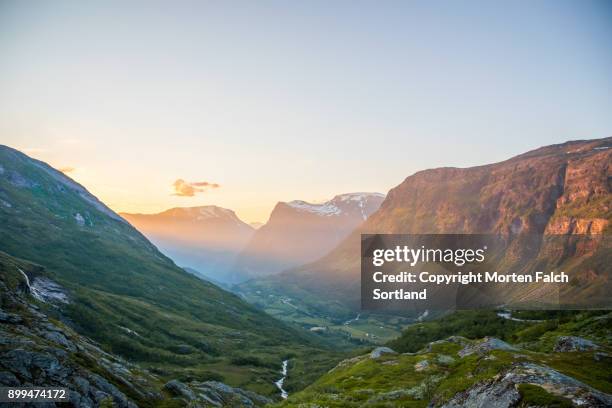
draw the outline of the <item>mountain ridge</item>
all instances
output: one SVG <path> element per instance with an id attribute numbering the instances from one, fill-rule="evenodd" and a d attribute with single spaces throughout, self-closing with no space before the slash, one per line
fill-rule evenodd
<path id="1" fill-rule="evenodd" d="M 189 207 L 174 207 L 158 213 L 148 214 L 119 213 L 123 217 L 151 240 L 160 249 L 182 267 L 187 267 L 197 272 L 199 276 L 213 279 L 223 282 L 237 255 L 254 233 L 254 228 L 239 219 L 234 210 L 212 205 Z"/>
<path id="2" fill-rule="evenodd" d="M 277 203 L 272 211 L 268 221 L 257 230 L 236 261 L 235 267 L 238 272 L 238 281 L 262 275 L 272 275 L 282 270 L 317 258 L 325 254 L 350 233 L 356 226 L 360 224 L 378 208 L 384 197 L 382 193 L 347 193 L 337 195 L 323 203 L 311 203 L 301 200 Z"/>
<path id="3" fill-rule="evenodd" d="M 341 316 L 346 316 L 349 310 L 357 311 L 359 306 L 360 233 L 417 233 L 437 234 L 441 233 L 540 234 L 553 231 L 564 234 L 586 231 L 599 234 L 609 231 L 612 219 L 612 137 L 582 141 L 572 141 L 538 148 L 497 163 L 465 168 L 445 167 L 419 171 L 407 177 L 389 192 L 378 210 L 329 253 L 314 262 L 286 270 L 271 279 L 262 278 L 251 282 L 251 288 L 242 287 L 251 302 L 266 306 L 266 294 L 287 292 L 313 303 L 306 305 L 309 310 L 319 310 L 317 303 L 327 304 L 333 300 L 347 306 Z M 292 288 L 299 287 L 299 294 Z"/>
<path id="4" fill-rule="evenodd" d="M 0 150 L 0 228 L 0 251 L 45 266 L 50 278 L 66 289 L 71 301 L 48 310 L 53 316 L 99 342 L 106 350 L 154 368 L 164 377 L 172 378 L 173 374 L 187 370 L 202 378 L 223 379 L 232 385 L 241 385 L 268 395 L 276 395 L 273 379 L 289 347 L 298 355 L 309 348 L 322 346 L 316 338 L 283 324 L 229 293 L 184 271 L 165 256 L 138 231 L 118 215 L 110 216 L 108 208 L 73 180 L 13 149 L 1 145 Z M 255 366 L 243 362 L 241 350 L 246 343 L 256 359 L 252 361 Z"/>

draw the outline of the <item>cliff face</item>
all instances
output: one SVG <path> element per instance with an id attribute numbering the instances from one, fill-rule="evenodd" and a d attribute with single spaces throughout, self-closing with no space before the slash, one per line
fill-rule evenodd
<path id="1" fill-rule="evenodd" d="M 286 273 L 282 279 L 299 281 L 302 287 L 325 298 L 332 297 L 357 305 L 359 299 L 350 293 L 359 294 L 360 263 L 359 259 L 360 233 L 455 233 L 464 234 L 471 233 L 513 235 L 522 234 L 601 234 L 609 231 L 612 218 L 612 138 L 595 140 L 570 142 L 541 148 L 499 163 L 469 168 L 442 168 L 422 171 L 410 176 L 390 191 L 378 211 L 328 255 L 318 261 Z"/>
<path id="2" fill-rule="evenodd" d="M 543 233 L 549 228 L 556 228 L 557 233 L 568 233 L 574 230 L 555 227 L 557 223 L 568 222 L 568 228 L 578 223 L 592 225 L 593 231 L 603 231 L 609 223 L 612 200 L 610 193 L 611 189 L 612 137 L 593 141 L 577 141 L 538 149 L 500 163 L 464 169 L 444 168 L 423 171 L 409 177 L 402 183 L 390 191 L 380 210 L 367 221 L 363 229 L 367 231 L 394 233 Z"/>

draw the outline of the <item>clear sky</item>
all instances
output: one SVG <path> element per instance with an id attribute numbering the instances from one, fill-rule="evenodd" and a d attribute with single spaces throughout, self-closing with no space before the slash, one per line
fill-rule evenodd
<path id="1" fill-rule="evenodd" d="M 351 1 L 111 2 L 107 1 L 35 2 L 1 0 L 0 5 L 0 141 L 61 168 L 117 211 L 156 212 L 170 207 L 214 204 L 234 209 L 245 221 L 265 221 L 275 202 L 296 199 L 319 201 L 349 191 L 386 191 L 417 170 L 442 166 L 467 166 L 498 161 L 539 146 L 574 139 L 612 136 L 612 2 L 608 1 Z"/>

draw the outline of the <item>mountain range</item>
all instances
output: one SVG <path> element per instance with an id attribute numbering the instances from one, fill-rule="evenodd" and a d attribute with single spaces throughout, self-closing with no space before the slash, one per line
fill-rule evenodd
<path id="1" fill-rule="evenodd" d="M 265 225 L 258 229 L 240 254 L 234 266 L 234 272 L 240 276 L 237 280 L 275 274 L 292 267 L 316 260 L 331 250 L 378 209 L 384 198 L 382 193 L 349 193 L 338 195 L 324 203 L 314 204 L 299 200 L 277 203 Z"/>
<path id="2" fill-rule="evenodd" d="M 251 238 L 255 232 L 254 228 L 240 220 L 232 210 L 210 205 L 206 206 L 183 208 L 174 208 L 155 214 L 140 214 L 120 213 L 120 215 L 141 232 L 166 255 L 182 267 L 186 267 L 205 278 L 209 278 L 220 281 L 224 281 L 230 272 L 230 267 L 234 264 L 236 256 Z"/>
<path id="3" fill-rule="evenodd" d="M 278 396 L 275 382 L 282 360 L 289 354 L 324 355 L 328 352 L 318 338 L 283 324 L 234 295 L 179 268 L 124 219 L 106 206 L 79 184 L 48 165 L 6 146 L 0 147 L 0 251 L 39 266 L 30 270 L 44 273 L 27 274 L 26 279 L 37 297 L 38 306 L 53 319 L 67 325 L 96 342 L 105 350 L 148 368 L 162 379 L 193 378 L 225 381 L 235 386 L 244 386 L 269 396 Z M 308 357 L 304 362 L 317 360 Z"/>
<path id="4" fill-rule="evenodd" d="M 240 286 L 237 290 L 250 301 L 265 309 L 273 308 L 277 317 L 295 321 L 299 310 L 311 319 L 316 316 L 327 321 L 347 318 L 352 311 L 357 314 L 360 303 L 360 238 L 362 233 L 399 234 L 417 233 L 436 234 L 448 233 L 461 234 L 609 234 L 612 217 L 612 137 L 594 140 L 574 141 L 540 148 L 499 163 L 467 168 L 441 168 L 421 171 L 408 177 L 398 186 L 390 190 L 380 208 L 327 255 L 314 262 L 286 271 L 271 278 L 262 278 Z M 565 266 L 585 271 L 584 279 L 591 279 L 598 269 L 603 272 L 610 263 L 609 239 L 606 246 L 599 245 L 600 251 L 597 256 L 580 256 L 576 253 L 565 252 L 561 258 L 571 263 Z M 294 301 L 290 309 L 279 308 L 277 298 L 281 293 Z"/>
<path id="5" fill-rule="evenodd" d="M 612 138 L 569 142 L 540 148 L 499 163 L 469 168 L 443 168 L 422 171 L 408 177 L 384 197 L 366 194 L 341 195 L 323 204 L 284 202 L 280 212 L 291 221 L 306 216 L 313 225 L 345 213 L 354 224 L 331 251 L 325 250 L 318 260 L 273 275 L 258 277 L 234 287 L 239 297 L 180 268 L 133 226 L 66 175 L 9 147 L 0 145 L 0 383 L 4 386 L 67 386 L 73 406 L 224 406 L 233 407 L 274 405 L 290 407 L 316 406 L 514 407 L 599 407 L 612 406 L 610 311 L 528 311 L 502 310 L 423 313 L 419 316 L 362 314 L 359 309 L 360 235 L 364 233 L 494 234 L 512 238 L 522 234 L 563 236 L 565 244 L 558 249 L 538 241 L 538 259 L 578 271 L 579 284 L 605 279 L 612 263 L 608 237 L 612 227 Z M 231 211 L 212 207 L 170 210 L 161 224 L 173 223 L 198 240 L 203 226 L 215 219 L 238 226 L 224 238 L 214 237 L 215 245 L 246 227 L 252 243 L 258 234 L 237 219 Z M 609 279 L 602 293 L 591 291 L 591 297 L 609 296 Z M 272 235 L 279 245 L 284 242 L 281 227 Z M 366 347 L 347 349 L 351 342 Z M 276 215 L 273 225 L 287 218 Z"/>

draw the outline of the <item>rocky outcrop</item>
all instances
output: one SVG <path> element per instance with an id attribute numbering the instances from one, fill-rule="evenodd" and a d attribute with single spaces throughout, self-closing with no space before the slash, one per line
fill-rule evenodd
<path id="1" fill-rule="evenodd" d="M 571 400 L 576 406 L 599 408 L 612 406 L 612 396 L 603 393 L 573 378 L 560 373 L 548 367 L 531 363 L 519 363 L 507 371 L 501 373 L 492 379 L 477 384 L 465 391 L 457 394 L 448 402 L 441 407 L 446 408 L 472 407 L 477 408 L 506 408 L 515 407 L 521 398 L 518 388 L 519 384 L 530 384 L 540 386 L 551 394 Z"/>
<path id="2" fill-rule="evenodd" d="M 173 380 L 165 384 L 164 388 L 177 398 L 180 399 L 191 407 L 262 407 L 273 402 L 268 398 L 264 397 L 256 393 L 238 388 L 231 387 L 223 383 L 214 381 L 198 382 L 195 381 L 185 384 L 177 380 Z"/>
<path id="3" fill-rule="evenodd" d="M 361 234 L 495 234 L 512 237 L 522 234 L 561 234 L 565 235 L 588 234 L 601 234 L 610 228 L 612 210 L 612 137 L 594 140 L 575 141 L 544 147 L 498 163 L 468 168 L 440 168 L 421 171 L 410 176 L 390 191 L 378 210 L 336 248 L 320 260 L 289 272 L 293 278 L 284 277 L 288 284 L 300 283 L 300 287 L 323 299 L 341 299 L 343 303 L 356 309 L 360 306 L 358 279 L 361 270 L 359 261 Z M 594 279 L 595 271 L 578 261 L 591 255 L 599 245 L 586 246 L 573 243 L 549 255 L 543 250 L 529 256 L 541 255 L 551 262 L 570 260 L 565 266 L 575 269 L 579 278 Z M 512 301 L 518 303 L 548 299 L 549 293 L 541 293 L 535 290 L 523 290 L 512 294 Z M 528 252 L 530 248 L 517 246 L 516 254 L 509 250 L 507 259 L 499 259 L 499 265 L 507 261 L 503 269 L 508 269 L 515 258 L 520 259 L 518 249 Z M 571 288 L 566 288 L 569 294 L 562 293 L 561 299 L 569 299 L 578 304 L 584 299 L 575 298 Z M 597 293 L 590 296 L 605 300 L 605 293 Z M 498 265 L 491 265 L 493 271 Z M 565 268 L 566 273 L 574 272 Z"/>
<path id="4" fill-rule="evenodd" d="M 468 345 L 458 352 L 459 357 L 463 357 L 474 354 L 484 355 L 485 354 L 492 350 L 501 350 L 512 351 L 516 350 L 516 348 L 505 342 L 499 339 L 490 337 L 485 337 L 482 341 L 474 343 Z"/>
<path id="5" fill-rule="evenodd" d="M 598 349 L 599 347 L 597 344 L 590 340 L 579 337 L 573 336 L 559 336 L 557 339 L 553 349 L 553 351 L 558 352 L 564 352 L 585 351 Z"/>
<path id="6" fill-rule="evenodd" d="M 380 358 L 383 354 L 396 354 L 396 352 L 390 348 L 388 347 L 376 347 L 370 354 L 370 358 L 372 359 L 376 359 Z"/>
<path id="7" fill-rule="evenodd" d="M 10 257 L 0 253 L 0 328 L 0 386 L 51 386 L 68 388 L 70 403 L 76 407 L 92 407 L 111 402 L 115 407 L 135 408 L 138 401 L 151 401 L 163 397 L 156 389 L 154 377 L 144 370 L 103 351 L 92 341 L 76 333 L 64 325 L 50 318 L 30 301 L 31 289 L 25 280 L 26 274 L 9 262 Z"/>

